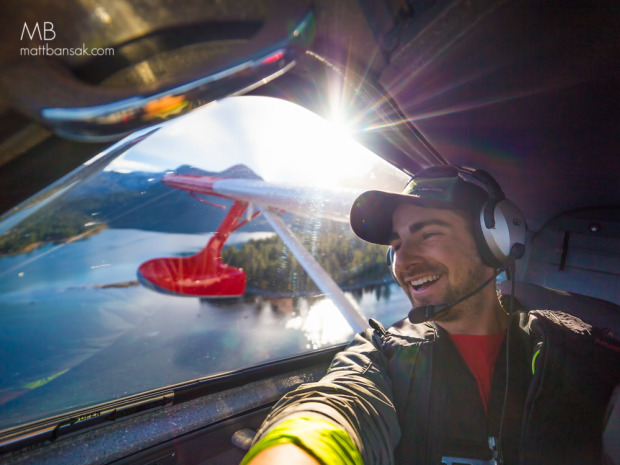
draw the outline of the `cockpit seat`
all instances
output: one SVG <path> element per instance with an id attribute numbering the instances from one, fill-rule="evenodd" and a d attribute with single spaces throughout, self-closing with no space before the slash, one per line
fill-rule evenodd
<path id="1" fill-rule="evenodd" d="M 620 336 L 620 305 L 592 297 L 556 290 L 531 283 L 515 282 L 515 294 L 518 300 L 526 310 L 559 310 L 574 315 L 590 325 L 602 328 L 609 328 L 615 335 Z M 511 295 L 511 281 L 498 282 L 498 287 L 503 295 Z"/>

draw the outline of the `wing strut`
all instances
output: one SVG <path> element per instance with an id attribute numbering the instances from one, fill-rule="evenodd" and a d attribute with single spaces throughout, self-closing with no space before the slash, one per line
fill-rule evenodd
<path id="1" fill-rule="evenodd" d="M 340 288 L 331 278 L 297 238 L 288 228 L 280 216 L 269 209 L 259 206 L 264 216 L 285 244 L 290 250 L 314 282 L 325 295 L 331 298 L 347 321 L 356 333 L 363 331 L 367 326 L 366 321 L 354 304 L 348 299 Z"/>

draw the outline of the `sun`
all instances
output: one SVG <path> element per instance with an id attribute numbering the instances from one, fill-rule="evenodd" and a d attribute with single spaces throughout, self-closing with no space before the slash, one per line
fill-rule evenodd
<path id="1" fill-rule="evenodd" d="M 291 103 L 272 99 L 266 120 L 258 116 L 254 132 L 255 149 L 261 151 L 269 151 L 261 156 L 262 162 L 261 173 L 265 180 L 275 180 L 306 184 L 318 187 L 341 187 L 344 181 L 368 175 L 379 158 L 353 139 L 347 122 L 339 118 L 326 120 L 304 108 Z"/>

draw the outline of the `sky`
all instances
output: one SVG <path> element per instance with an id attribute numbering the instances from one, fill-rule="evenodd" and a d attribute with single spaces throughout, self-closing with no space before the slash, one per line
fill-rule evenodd
<path id="1" fill-rule="evenodd" d="M 106 169 L 122 172 L 139 171 L 161 172 L 175 169 L 181 165 L 191 165 L 205 170 L 219 172 L 238 164 L 244 164 L 265 180 L 319 186 L 334 186 L 343 180 L 354 177 L 365 178 L 380 164 L 387 165 L 384 161 L 348 136 L 343 122 L 328 122 L 309 111 L 292 103 L 273 98 L 244 96 L 224 99 L 205 106 L 163 125 L 160 130 L 112 162 Z M 407 179 L 394 168 L 395 186 L 401 188 Z"/>

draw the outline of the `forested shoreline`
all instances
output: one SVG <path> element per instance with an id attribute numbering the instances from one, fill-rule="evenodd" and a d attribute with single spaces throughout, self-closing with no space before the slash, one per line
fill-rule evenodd
<path id="1" fill-rule="evenodd" d="M 335 226 L 313 233 L 314 228 L 302 229 L 295 234 L 323 268 L 341 288 L 354 288 L 370 283 L 382 283 L 388 271 L 385 256 L 385 247 L 367 243 L 355 238 L 352 233 L 342 226 Z M 224 249 L 222 255 L 223 262 L 229 265 L 244 269 L 248 278 L 247 287 L 285 293 L 304 293 L 317 291 L 317 287 L 299 263 L 277 235 L 269 238 L 249 241 L 238 247 L 230 246 Z"/>

